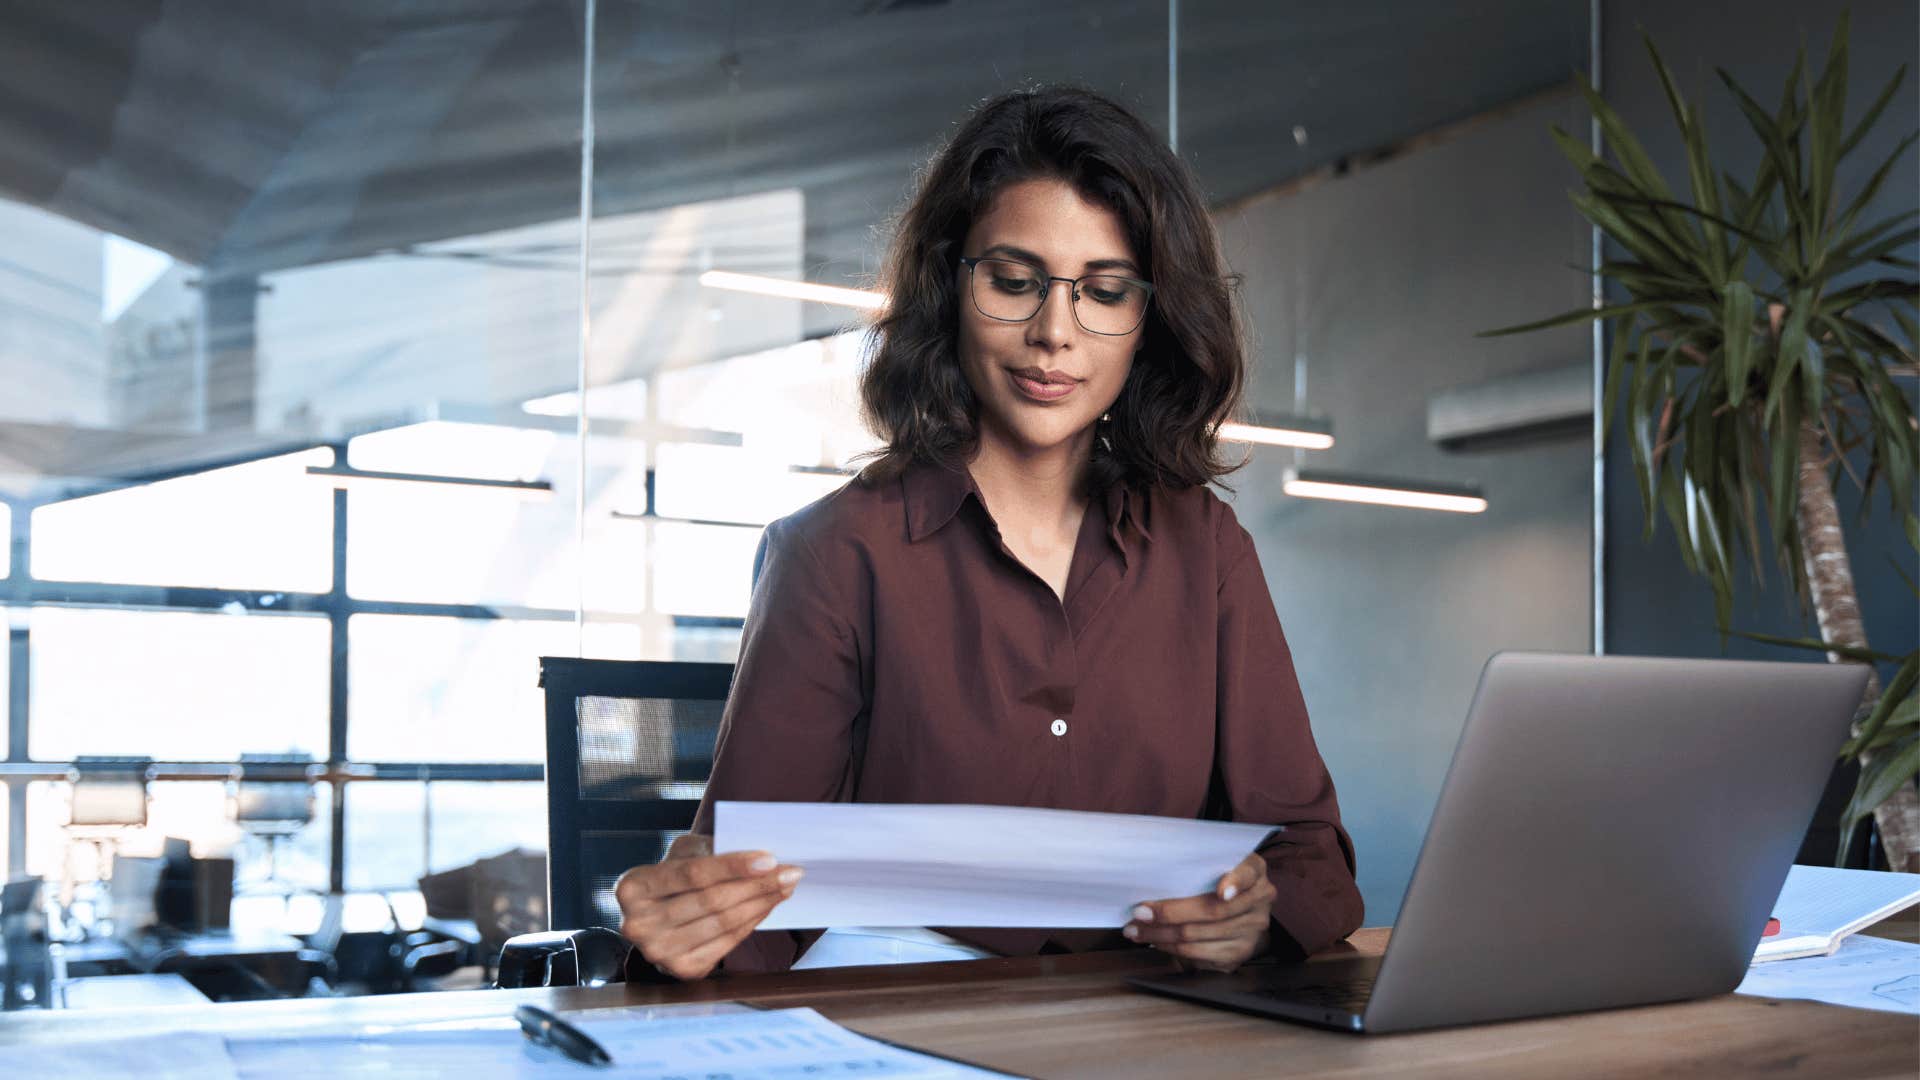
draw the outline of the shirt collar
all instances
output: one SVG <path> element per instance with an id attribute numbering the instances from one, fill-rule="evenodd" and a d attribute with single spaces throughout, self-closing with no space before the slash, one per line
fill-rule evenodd
<path id="1" fill-rule="evenodd" d="M 901 475 L 909 542 L 918 542 L 946 525 L 958 512 L 968 495 L 979 496 L 970 473 L 963 466 L 947 467 L 937 464 L 917 462 L 907 468 Z"/>
<path id="2" fill-rule="evenodd" d="M 938 531 L 954 518 L 969 495 L 985 504 L 971 475 L 964 466 L 948 467 L 930 463 L 914 463 L 901 476 L 909 542 L 917 542 Z M 1116 546 L 1125 551 L 1124 534 L 1127 525 L 1149 542 L 1152 538 L 1147 526 L 1147 498 L 1123 485 L 1116 485 L 1105 493 L 1103 502 L 1109 525 L 1109 536 Z"/>

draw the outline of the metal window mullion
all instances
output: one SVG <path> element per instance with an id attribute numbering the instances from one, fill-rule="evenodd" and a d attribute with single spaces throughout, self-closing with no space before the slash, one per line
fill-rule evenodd
<path id="1" fill-rule="evenodd" d="M 8 611 L 8 675 L 6 757 L 7 762 L 23 762 L 29 759 L 30 666 L 31 655 L 30 628 L 27 610 Z M 27 827 L 26 816 L 26 781 L 7 784 L 7 878 L 24 876 Z M 12 504 L 8 540 L 11 552 L 9 595 L 17 590 L 13 585 L 30 573 L 30 538 L 31 508 L 24 504 Z"/>
<path id="2" fill-rule="evenodd" d="M 349 492 L 342 488 L 333 491 L 332 553 L 333 557 L 332 585 L 325 598 L 330 634 L 328 725 L 328 766 L 337 773 L 348 763 L 349 625 L 351 610 L 347 594 L 347 521 Z M 340 778 L 332 781 L 329 891 L 336 894 L 345 893 L 346 782 Z M 336 461 L 345 461 L 346 444 L 336 446 Z"/>

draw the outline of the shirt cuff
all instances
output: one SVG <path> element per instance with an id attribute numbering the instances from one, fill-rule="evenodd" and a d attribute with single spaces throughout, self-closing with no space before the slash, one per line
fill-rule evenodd
<path id="1" fill-rule="evenodd" d="M 1342 835 L 1337 844 L 1330 834 L 1304 843 L 1280 843 L 1262 850 L 1269 879 L 1277 891 L 1272 906 L 1272 953 L 1277 956 L 1310 955 L 1324 950 L 1348 936 L 1362 925 L 1364 911 Z"/>

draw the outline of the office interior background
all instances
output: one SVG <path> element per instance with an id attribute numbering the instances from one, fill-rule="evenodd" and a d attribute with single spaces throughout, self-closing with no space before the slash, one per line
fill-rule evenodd
<path id="1" fill-rule="evenodd" d="M 1392 923 L 1482 664 L 1498 649 L 1806 659 L 1715 631 L 1711 598 L 1663 535 L 1647 542 L 1624 441 L 1596 455 L 1590 393 L 1597 350 L 1585 326 L 1493 340 L 1475 334 L 1587 304 L 1594 237 L 1565 196 L 1579 181 L 1547 133 L 1589 130 L 1574 80 L 1590 72 L 1671 177 L 1684 163 L 1640 30 L 1660 44 L 1735 174 L 1756 160 L 1715 66 L 1771 93 L 1803 41 L 1820 56 L 1838 6 L 1789 3 L 1493 0 L 1312 5 L 1213 0 L 1016 3 L 1005 0 L 445 0 L 439 3 L 17 0 L 0 9 L 0 390 L 0 608 L 8 628 L 0 844 L 8 874 L 84 881 L 104 849 L 70 826 L 73 780 L 94 756 L 149 758 L 147 825 L 114 834 L 111 851 L 151 855 L 169 835 L 238 859 L 239 918 L 307 933 L 338 894 L 354 927 L 419 925 L 422 877 L 546 841 L 539 656 L 732 660 L 762 526 L 833 489 L 871 441 L 856 412 L 863 308 L 731 289 L 714 271 L 866 289 L 917 167 L 975 102 L 1033 82 L 1078 82 L 1124 101 L 1172 140 L 1211 198 L 1252 334 L 1252 409 L 1326 418 L 1338 440 L 1325 452 L 1252 445 L 1228 497 L 1256 540 L 1357 852 L 1369 926 Z M 1858 491 L 1839 489 L 1870 640 L 1896 651 L 1916 640 L 1915 553 L 1884 511 L 1857 524 Z M 1428 428 L 1435 401 L 1519 385 L 1567 387 L 1587 404 L 1524 436 L 1436 442 Z M 1296 465 L 1479 488 L 1489 508 L 1470 516 L 1300 499 L 1281 493 L 1282 472 Z M 312 766 L 313 820 L 271 844 L 234 822 L 234 780 L 262 754 Z M 1853 2 L 1852 102 L 1866 102 L 1920 39 L 1912 0 Z M 1737 601 L 1740 628 L 1797 635 L 1813 629 L 1775 573 Z M 1920 121 L 1911 82 L 1849 168 L 1869 171 Z M 1913 207 L 1920 178 L 1908 154 L 1869 217 Z M 1839 773 L 1822 820 L 1851 785 Z"/>

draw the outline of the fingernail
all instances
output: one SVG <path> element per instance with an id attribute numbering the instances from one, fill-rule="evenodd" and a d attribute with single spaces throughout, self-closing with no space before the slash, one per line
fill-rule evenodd
<path id="1" fill-rule="evenodd" d="M 1220 896 L 1223 901 L 1231 901 L 1238 893 L 1238 889 L 1234 886 L 1230 884 L 1222 888 Z"/>
<path id="2" fill-rule="evenodd" d="M 1143 904 L 1135 907 L 1132 911 L 1133 918 L 1141 922 L 1153 922 L 1154 914 L 1152 910 L 1149 906 Z"/>
<path id="3" fill-rule="evenodd" d="M 752 872 L 759 873 L 773 869 L 778 863 L 776 858 L 770 854 L 763 854 L 749 863 L 749 868 Z"/>
<path id="4" fill-rule="evenodd" d="M 778 881 L 783 886 L 790 886 L 799 881 L 803 875 L 803 869 L 796 867 L 789 867 L 779 872 Z"/>
<path id="5" fill-rule="evenodd" d="M 1130 940 L 1137 940 L 1139 936 L 1140 931 L 1138 927 L 1132 924 L 1128 924 L 1122 931 L 1123 935 Z"/>

